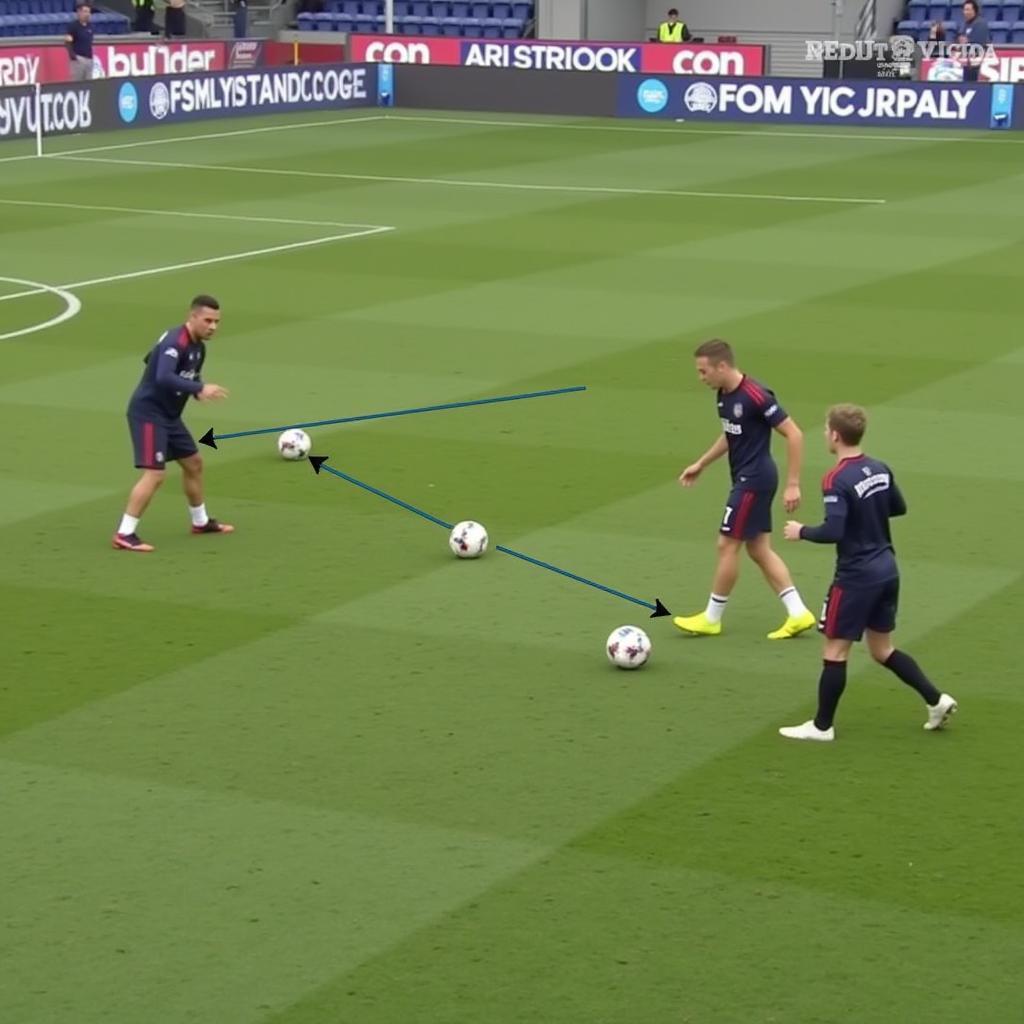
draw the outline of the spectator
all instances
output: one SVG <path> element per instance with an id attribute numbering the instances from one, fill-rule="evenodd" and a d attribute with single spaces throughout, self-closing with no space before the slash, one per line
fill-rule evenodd
<path id="1" fill-rule="evenodd" d="M 963 4 L 963 20 L 956 30 L 956 41 L 961 44 L 971 44 L 975 46 L 986 47 L 991 43 L 988 22 L 979 15 L 979 6 L 976 0 L 966 0 Z M 962 61 L 964 81 L 978 81 L 982 60 L 980 56 L 965 56 Z"/>
<path id="2" fill-rule="evenodd" d="M 91 8 L 85 2 L 77 7 L 75 19 L 70 22 L 66 29 L 65 42 L 69 47 L 70 75 L 72 81 L 91 81 L 93 69 L 93 29 L 91 23 Z"/>
<path id="3" fill-rule="evenodd" d="M 165 38 L 169 39 L 174 36 L 182 37 L 186 35 L 185 0 L 167 0 L 165 11 Z"/>
<path id="4" fill-rule="evenodd" d="M 944 43 L 946 39 L 946 32 L 945 27 L 942 21 L 933 21 L 929 28 L 929 40 L 938 43 Z"/>
<path id="5" fill-rule="evenodd" d="M 659 25 L 658 34 L 658 41 L 665 43 L 680 43 L 686 40 L 690 40 L 691 36 L 685 24 L 679 20 L 679 13 L 677 9 L 673 8 L 667 11 L 667 20 Z"/>
<path id="6" fill-rule="evenodd" d="M 153 0 L 133 0 L 133 4 L 135 13 L 133 28 L 134 32 L 151 34 L 153 30 L 154 11 Z"/>

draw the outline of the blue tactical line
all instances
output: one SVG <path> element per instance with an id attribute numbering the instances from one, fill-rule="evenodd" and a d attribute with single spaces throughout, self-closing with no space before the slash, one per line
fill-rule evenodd
<path id="1" fill-rule="evenodd" d="M 474 400 L 456 402 L 377 413 L 306 422 L 223 434 L 216 434 L 212 437 L 215 441 L 284 431 L 289 429 L 308 428 L 372 420 L 491 404 L 559 395 L 585 391 L 587 386 L 573 386 L 563 388 Z"/>

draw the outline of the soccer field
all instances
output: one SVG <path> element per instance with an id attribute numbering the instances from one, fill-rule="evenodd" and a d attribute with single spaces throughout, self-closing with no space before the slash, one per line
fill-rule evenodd
<path id="1" fill-rule="evenodd" d="M 0 148 L 1 580 L 5 644 L 0 686 L 0 856 L 4 877 L 0 1019 L 6 1024 L 821 1024 L 1020 1022 L 1024 928 L 1018 738 L 1024 726 L 1019 658 L 1008 648 L 1024 614 L 1021 273 L 1024 266 L 1023 145 L 1017 136 L 761 130 L 355 111 L 342 118 L 225 121 L 48 141 L 48 160 Z M 920 699 L 856 649 L 834 745 L 788 743 L 775 730 L 810 717 L 820 665 L 819 638 L 767 642 L 784 611 L 748 561 L 718 639 L 689 639 L 641 606 L 494 550 L 498 543 L 682 615 L 704 607 L 728 473 L 720 462 L 685 492 L 675 477 L 719 432 L 712 395 L 695 380 L 693 346 L 716 335 L 734 343 L 743 368 L 772 387 L 807 435 L 801 520 L 819 522 L 823 410 L 837 400 L 868 406 L 866 449 L 893 464 L 911 512 L 893 525 L 904 577 L 899 640 L 962 708 L 947 732 L 926 734 Z M 310 430 L 328 465 L 449 522 L 472 518 L 487 524 L 493 549 L 475 562 L 452 558 L 444 529 L 344 480 L 277 457 L 274 433 L 229 439 L 204 452 L 210 513 L 238 527 L 232 537 L 191 536 L 176 466 L 139 529 L 155 554 L 113 552 L 109 543 L 135 475 L 123 412 L 147 350 L 200 290 L 216 294 L 225 311 L 203 377 L 231 389 L 229 401 L 191 405 L 185 417 L 197 436 L 579 385 L 585 392 Z M 831 550 L 782 542 L 779 501 L 775 540 L 815 612 L 831 577 Z M 605 637 L 624 622 L 648 629 L 655 649 L 642 672 L 617 672 L 605 659 Z"/>

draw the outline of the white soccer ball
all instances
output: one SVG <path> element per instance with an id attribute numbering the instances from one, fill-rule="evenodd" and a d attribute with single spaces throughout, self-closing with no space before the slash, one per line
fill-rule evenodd
<path id="1" fill-rule="evenodd" d="M 652 647 L 650 639 L 645 632 L 637 627 L 626 625 L 614 630 L 608 638 L 606 648 L 608 658 L 616 667 L 624 669 L 635 669 L 645 665 L 650 655 Z"/>
<path id="2" fill-rule="evenodd" d="M 449 545 L 454 554 L 461 558 L 477 558 L 487 550 L 488 542 L 488 535 L 486 529 L 480 524 L 474 521 L 464 521 L 455 525 L 451 532 L 449 539 Z"/>
<path id="3" fill-rule="evenodd" d="M 290 429 L 285 431 L 279 436 L 277 444 L 280 455 L 287 460 L 299 460 L 305 458 L 311 450 L 311 438 L 302 429 Z"/>

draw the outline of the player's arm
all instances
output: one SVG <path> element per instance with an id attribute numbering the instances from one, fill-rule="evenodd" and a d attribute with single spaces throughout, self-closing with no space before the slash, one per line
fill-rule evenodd
<path id="1" fill-rule="evenodd" d="M 891 480 L 889 491 L 889 518 L 899 517 L 907 514 L 907 505 L 904 497 L 894 480 Z"/>
<path id="2" fill-rule="evenodd" d="M 799 507 L 801 499 L 800 482 L 802 466 L 804 441 L 802 432 L 792 417 L 787 416 L 773 425 L 775 430 L 785 438 L 787 449 L 787 464 L 786 483 L 784 491 L 784 506 L 787 512 L 792 513 Z"/>
<path id="3" fill-rule="evenodd" d="M 692 486 L 703 469 L 726 454 L 728 449 L 728 443 L 723 433 L 716 440 L 712 445 L 700 458 L 685 469 L 678 479 L 683 486 Z"/>
<path id="4" fill-rule="evenodd" d="M 824 491 L 823 499 L 825 510 L 824 522 L 816 526 L 807 526 L 794 521 L 787 522 L 784 529 L 784 538 L 793 541 L 803 540 L 821 544 L 837 544 L 842 540 L 845 533 L 848 509 L 846 496 L 835 487 Z"/>
<path id="5" fill-rule="evenodd" d="M 172 345 L 161 349 L 157 356 L 155 379 L 157 386 L 163 389 L 178 392 L 183 392 L 193 395 L 198 395 L 203 389 L 203 383 L 199 380 L 189 379 L 179 374 L 178 369 L 180 354 L 179 350 Z"/>

